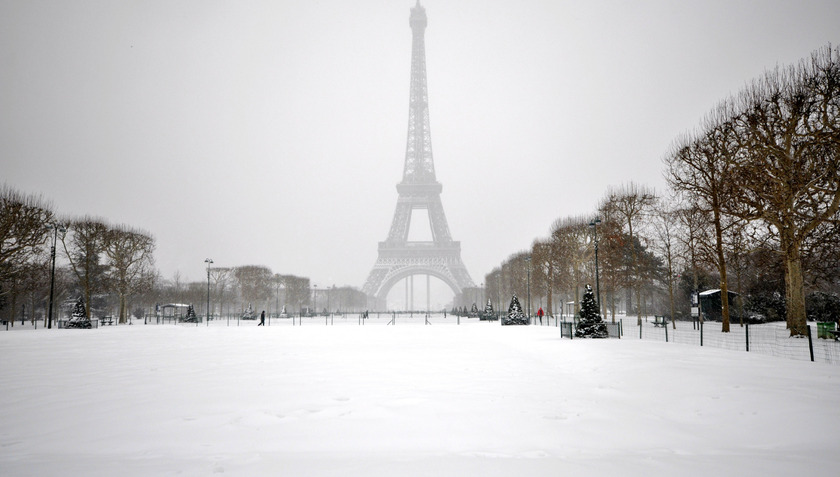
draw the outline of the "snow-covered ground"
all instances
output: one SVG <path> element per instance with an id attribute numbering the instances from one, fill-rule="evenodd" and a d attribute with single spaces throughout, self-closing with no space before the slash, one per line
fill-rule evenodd
<path id="1" fill-rule="evenodd" d="M 555 327 L 501 327 L 497 324 L 462 319 L 462 324 L 347 326 L 255 326 L 123 326 L 86 330 L 49 330 L 0 332 L 0 476 L 195 476 L 219 474 L 238 476 L 440 476 L 678 476 L 836 476 L 840 470 L 840 367 L 710 348 L 642 340 L 564 340 Z"/>

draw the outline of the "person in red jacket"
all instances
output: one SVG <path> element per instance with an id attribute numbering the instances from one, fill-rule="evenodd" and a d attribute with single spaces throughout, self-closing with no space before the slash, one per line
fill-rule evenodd
<path id="1" fill-rule="evenodd" d="M 538 310 L 537 314 L 539 318 L 540 325 L 542 325 L 542 320 L 544 313 L 543 309 L 540 307 Z"/>

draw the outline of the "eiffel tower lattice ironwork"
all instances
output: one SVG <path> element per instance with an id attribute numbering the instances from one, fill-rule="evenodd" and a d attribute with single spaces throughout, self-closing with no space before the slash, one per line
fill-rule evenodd
<path id="1" fill-rule="evenodd" d="M 402 181 L 397 184 L 398 200 L 387 241 L 379 243 L 377 260 L 363 288 L 365 293 L 383 304 L 390 289 L 402 279 L 416 275 L 434 276 L 448 285 L 458 295 L 464 288 L 476 287 L 460 257 L 460 242 L 452 240 L 440 197 L 442 186 L 436 179 L 432 152 L 428 104 L 424 34 L 427 23 L 426 12 L 418 1 L 411 10 L 409 23 L 413 33 L 409 114 L 407 142 L 403 176 Z M 414 209 L 427 209 L 432 240 L 423 242 L 409 241 L 409 227 Z"/>

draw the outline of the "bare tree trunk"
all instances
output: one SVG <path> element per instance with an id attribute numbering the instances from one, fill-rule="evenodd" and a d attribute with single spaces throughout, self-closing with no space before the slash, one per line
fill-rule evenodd
<path id="1" fill-rule="evenodd" d="M 807 321 L 805 303 L 804 288 L 801 258 L 800 245 L 795 243 L 789 243 L 783 245 L 785 256 L 786 273 L 785 277 L 787 306 L 787 324 L 790 330 L 791 336 L 807 334 Z"/>
<path id="2" fill-rule="evenodd" d="M 669 270 L 669 279 L 668 288 L 670 309 L 672 326 L 672 329 L 676 329 L 676 323 L 675 308 L 673 284 L 673 279 L 670 277 L 671 273 Z"/>
<path id="3" fill-rule="evenodd" d="M 119 296 L 119 324 L 126 324 L 126 298 L 125 294 L 121 292 Z"/>
<path id="4" fill-rule="evenodd" d="M 548 316 L 551 316 L 553 313 L 553 303 L 552 299 L 553 279 L 553 267 L 549 259 L 548 266 L 547 289 L 547 296 L 546 307 Z"/>

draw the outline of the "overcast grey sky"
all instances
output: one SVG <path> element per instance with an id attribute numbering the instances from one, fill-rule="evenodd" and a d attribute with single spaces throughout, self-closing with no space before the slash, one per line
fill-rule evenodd
<path id="1" fill-rule="evenodd" d="M 377 258 L 377 242 L 386 239 L 397 199 L 395 184 L 401 179 L 407 129 L 411 39 L 408 17 L 415 0 L 185 1 L 0 1 L 0 180 L 22 191 L 45 195 L 62 214 L 89 214 L 150 231 L 157 239 L 156 263 L 167 279 L 178 269 L 186 280 L 202 280 L 207 256 L 220 266 L 264 264 L 276 272 L 309 276 L 317 285 L 362 285 Z M 530 246 L 560 216 L 592 214 L 608 186 L 633 181 L 664 190 L 661 159 L 676 136 L 697 126 L 707 110 L 768 68 L 797 61 L 827 43 L 840 43 L 840 3 L 835 0 L 748 1 L 666 1 L 424 0 L 428 16 L 426 46 L 432 139 L 437 177 L 443 185 L 442 200 L 454 240 L 461 241 L 463 259 L 476 283 L 510 254 Z"/>

